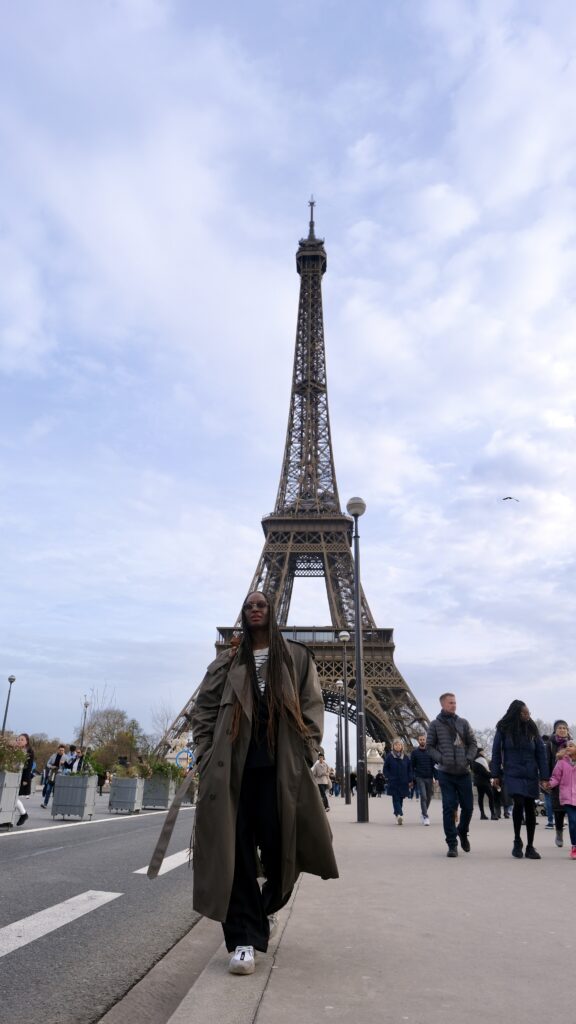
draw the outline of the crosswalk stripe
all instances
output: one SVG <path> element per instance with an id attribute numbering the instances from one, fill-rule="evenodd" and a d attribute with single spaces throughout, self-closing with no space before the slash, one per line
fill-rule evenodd
<path id="1" fill-rule="evenodd" d="M 158 873 L 160 875 L 174 869 L 187 862 L 189 858 L 189 850 L 186 849 L 165 858 Z M 148 864 L 146 866 L 135 871 L 136 874 L 146 874 L 148 869 Z"/>
<path id="2" fill-rule="evenodd" d="M 89 890 L 74 897 L 8 925 L 0 929 L 0 957 L 5 955 L 57 929 L 119 897 L 122 893 Z"/>

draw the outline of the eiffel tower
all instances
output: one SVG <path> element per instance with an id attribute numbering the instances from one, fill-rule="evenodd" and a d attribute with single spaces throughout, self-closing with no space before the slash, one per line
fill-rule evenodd
<path id="1" fill-rule="evenodd" d="M 351 548 L 353 519 L 341 512 L 334 464 L 329 419 L 322 300 L 322 277 L 328 267 L 324 241 L 315 236 L 314 203 L 311 199 L 308 237 L 300 240 L 296 256 L 297 271 L 301 279 L 291 397 L 282 471 L 274 511 L 262 519 L 265 541 L 256 571 L 247 592 L 263 590 L 273 604 L 284 637 L 305 642 L 314 652 L 326 708 L 337 714 L 341 708 L 341 691 L 338 684 L 347 672 L 349 688 L 349 719 L 355 723 L 354 570 Z M 373 740 L 390 743 L 397 736 L 408 742 L 427 726 L 428 719 L 394 663 L 393 629 L 377 627 L 363 591 L 360 600 L 363 646 L 366 728 Z M 287 622 L 295 577 L 323 577 L 326 583 L 331 625 L 324 627 L 290 627 Z M 189 716 L 194 700 L 193 696 L 170 728 L 158 750 L 165 752 L 189 729 Z M 234 627 L 218 627 L 217 651 L 227 647 L 240 624 L 240 614 Z M 344 646 L 337 636 L 346 629 L 352 639 Z"/>

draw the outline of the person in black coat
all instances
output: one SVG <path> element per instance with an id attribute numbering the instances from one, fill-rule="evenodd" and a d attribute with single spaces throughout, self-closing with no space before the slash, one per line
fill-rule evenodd
<path id="1" fill-rule="evenodd" d="M 494 797 L 495 789 L 491 785 L 491 778 L 489 765 L 485 757 L 483 748 L 479 748 L 476 757 L 471 766 L 473 774 L 474 784 L 477 790 L 478 805 L 480 812 L 480 816 L 482 820 L 489 820 L 484 810 L 484 798 L 487 798 L 490 811 L 490 816 L 492 820 L 496 820 L 498 816 L 495 811 L 495 804 Z"/>
<path id="2" fill-rule="evenodd" d="M 393 812 L 396 817 L 398 826 L 403 824 L 403 799 L 408 796 L 413 784 L 412 768 L 410 758 L 405 754 L 403 741 L 397 737 L 392 744 L 392 750 L 385 758 L 383 769 L 387 784 L 388 793 L 392 796 L 393 806 Z"/>
<path id="3" fill-rule="evenodd" d="M 26 755 L 26 760 L 24 764 L 19 790 L 19 796 L 29 797 L 31 794 L 31 785 L 33 776 L 34 762 L 34 751 L 30 744 L 30 737 L 27 733 L 22 733 L 17 737 L 16 746 L 25 751 Z M 16 803 L 16 807 L 20 813 L 19 817 L 16 823 L 17 827 L 23 825 L 28 818 L 28 814 L 22 801 L 19 798 Z"/>
<path id="4" fill-rule="evenodd" d="M 550 774 L 548 767 L 545 750 L 536 725 L 531 719 L 529 710 L 523 701 L 515 700 L 510 705 L 504 716 L 497 724 L 492 750 L 491 773 L 494 787 L 500 788 L 503 780 L 513 801 L 514 841 L 512 855 L 517 858 L 541 859 L 533 845 L 536 823 L 535 801 L 539 796 L 541 782 L 546 784 Z M 527 845 L 524 853 L 520 830 L 524 820 L 526 825 Z"/>

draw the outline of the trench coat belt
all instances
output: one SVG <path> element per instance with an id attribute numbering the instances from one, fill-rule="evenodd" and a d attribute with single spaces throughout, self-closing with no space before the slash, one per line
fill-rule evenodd
<path id="1" fill-rule="evenodd" d="M 154 880 L 158 874 L 168 847 L 175 823 L 183 800 L 189 789 L 198 770 L 197 764 L 187 775 L 177 790 L 164 822 L 162 829 L 147 870 L 147 877 Z"/>

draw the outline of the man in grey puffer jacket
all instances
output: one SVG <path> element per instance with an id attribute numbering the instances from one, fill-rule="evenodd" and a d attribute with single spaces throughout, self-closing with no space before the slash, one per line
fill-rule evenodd
<path id="1" fill-rule="evenodd" d="M 437 765 L 439 782 L 442 796 L 444 831 L 448 848 L 447 857 L 458 857 L 457 839 L 465 852 L 470 852 L 468 830 L 473 811 L 473 792 L 470 765 L 476 756 L 478 747 L 474 734 L 468 721 L 456 715 L 456 696 L 451 693 L 445 693 L 439 698 L 442 710 L 428 728 L 426 749 Z M 455 816 L 460 806 L 460 818 L 458 828 L 455 823 Z"/>

